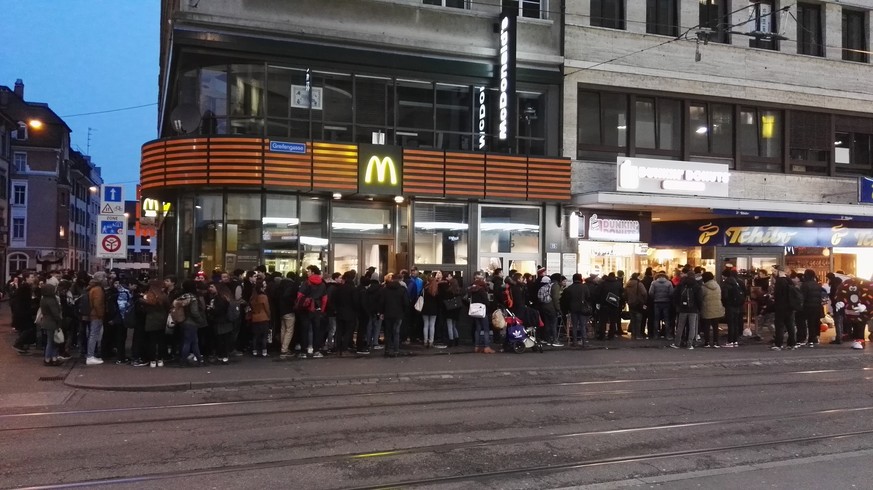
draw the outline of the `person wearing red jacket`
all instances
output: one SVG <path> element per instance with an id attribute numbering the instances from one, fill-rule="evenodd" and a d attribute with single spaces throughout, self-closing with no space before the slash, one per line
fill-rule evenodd
<path id="1" fill-rule="evenodd" d="M 298 316 L 302 316 L 302 323 L 303 329 L 301 333 L 306 332 L 307 346 L 306 354 L 301 354 L 302 357 L 320 358 L 324 355 L 320 352 L 323 342 L 322 325 L 328 300 L 327 289 L 319 268 L 313 264 L 306 268 L 307 275 L 300 287 L 297 297 L 296 308 Z"/>

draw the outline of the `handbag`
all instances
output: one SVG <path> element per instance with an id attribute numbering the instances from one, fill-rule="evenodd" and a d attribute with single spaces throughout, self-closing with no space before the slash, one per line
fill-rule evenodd
<path id="1" fill-rule="evenodd" d="M 416 300 L 414 304 L 414 309 L 419 312 L 421 312 L 423 308 L 424 304 L 424 300 L 423 296 L 419 296 Z"/>
<path id="2" fill-rule="evenodd" d="M 462 308 L 462 301 L 459 296 L 455 296 L 444 300 L 443 303 L 444 306 L 447 311 L 453 311 Z"/>
<path id="3" fill-rule="evenodd" d="M 605 302 L 610 305 L 616 308 L 620 308 L 620 297 L 614 293 L 610 292 L 608 292 L 606 297 Z"/>
<path id="4" fill-rule="evenodd" d="M 53 340 L 56 344 L 63 344 L 65 341 L 65 337 L 62 329 L 59 328 L 54 331 Z"/>
<path id="5" fill-rule="evenodd" d="M 173 335 L 175 329 L 176 323 L 173 317 L 171 312 L 170 314 L 168 314 L 167 320 L 165 326 L 165 334 L 168 335 Z"/>
<path id="6" fill-rule="evenodd" d="M 501 330 L 505 328 L 507 324 L 506 319 L 503 313 L 500 309 L 496 309 L 492 314 L 491 318 L 491 322 L 493 329 L 497 330 Z"/>
<path id="7" fill-rule="evenodd" d="M 471 303 L 468 312 L 468 316 L 475 318 L 486 318 L 487 314 L 486 309 L 486 305 L 481 303 Z"/>
<path id="8" fill-rule="evenodd" d="M 41 324 L 43 319 L 43 314 L 40 306 L 37 312 L 35 318 L 34 322 L 37 326 Z"/>

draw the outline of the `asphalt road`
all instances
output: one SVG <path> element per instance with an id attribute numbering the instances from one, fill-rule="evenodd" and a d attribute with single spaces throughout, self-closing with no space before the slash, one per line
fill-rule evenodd
<path id="1" fill-rule="evenodd" d="M 374 488 L 397 487 L 446 488 L 617 488 L 639 486 L 649 488 L 871 488 L 873 435 L 870 370 L 863 361 L 844 366 L 805 364 L 722 366 L 701 369 L 654 366 L 644 370 L 602 369 L 590 372 L 513 372 L 498 376 L 474 375 L 424 378 L 411 383 L 299 387 L 278 385 L 240 386 L 170 393 L 130 393 L 71 390 L 57 404 L 0 409 L 0 487 L 5 488 L 202 488 Z"/>

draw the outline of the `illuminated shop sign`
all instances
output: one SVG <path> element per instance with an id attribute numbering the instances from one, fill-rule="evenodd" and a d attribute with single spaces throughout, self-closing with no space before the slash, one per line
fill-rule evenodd
<path id="1" fill-rule="evenodd" d="M 478 140 L 477 149 L 480 151 L 487 151 L 487 92 L 486 87 L 482 87 L 477 87 L 477 105 L 478 109 L 477 114 L 477 122 Z"/>
<path id="2" fill-rule="evenodd" d="M 617 157 L 617 191 L 680 195 L 702 195 L 708 197 L 729 197 L 730 170 L 728 165 L 706 163 L 648 159 L 631 157 Z"/>
<path id="3" fill-rule="evenodd" d="M 588 224 L 588 238 L 592 240 L 622 242 L 640 242 L 640 222 L 637 220 L 605 219 L 599 218 L 597 214 L 593 214 L 589 217 Z"/>
<path id="4" fill-rule="evenodd" d="M 374 195 L 391 195 L 396 196 L 401 195 L 402 187 L 402 151 L 400 147 L 384 145 L 360 144 L 358 148 L 358 173 L 359 193 Z"/>
<path id="5" fill-rule="evenodd" d="M 658 246 L 726 246 L 730 247 L 765 246 L 796 247 L 873 247 L 873 229 L 865 228 L 848 228 L 841 225 L 830 227 L 813 227 L 771 226 L 747 225 L 728 222 L 708 221 L 710 222 L 685 222 L 653 223 L 652 228 L 652 244 Z"/>
<path id="6" fill-rule="evenodd" d="M 512 142 L 514 136 L 515 106 L 516 41 L 516 17 L 502 13 L 500 19 L 499 37 L 498 104 L 498 114 L 499 118 L 498 137 L 501 142 Z"/>

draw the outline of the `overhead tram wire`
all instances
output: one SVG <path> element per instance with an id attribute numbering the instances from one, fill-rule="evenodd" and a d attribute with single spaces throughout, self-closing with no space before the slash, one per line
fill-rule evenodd
<path id="1" fill-rule="evenodd" d="M 139 105 L 99 111 L 59 116 L 62 118 L 68 118 L 84 116 L 101 114 L 118 112 L 138 109 L 157 105 L 157 102 L 153 103 Z"/>

